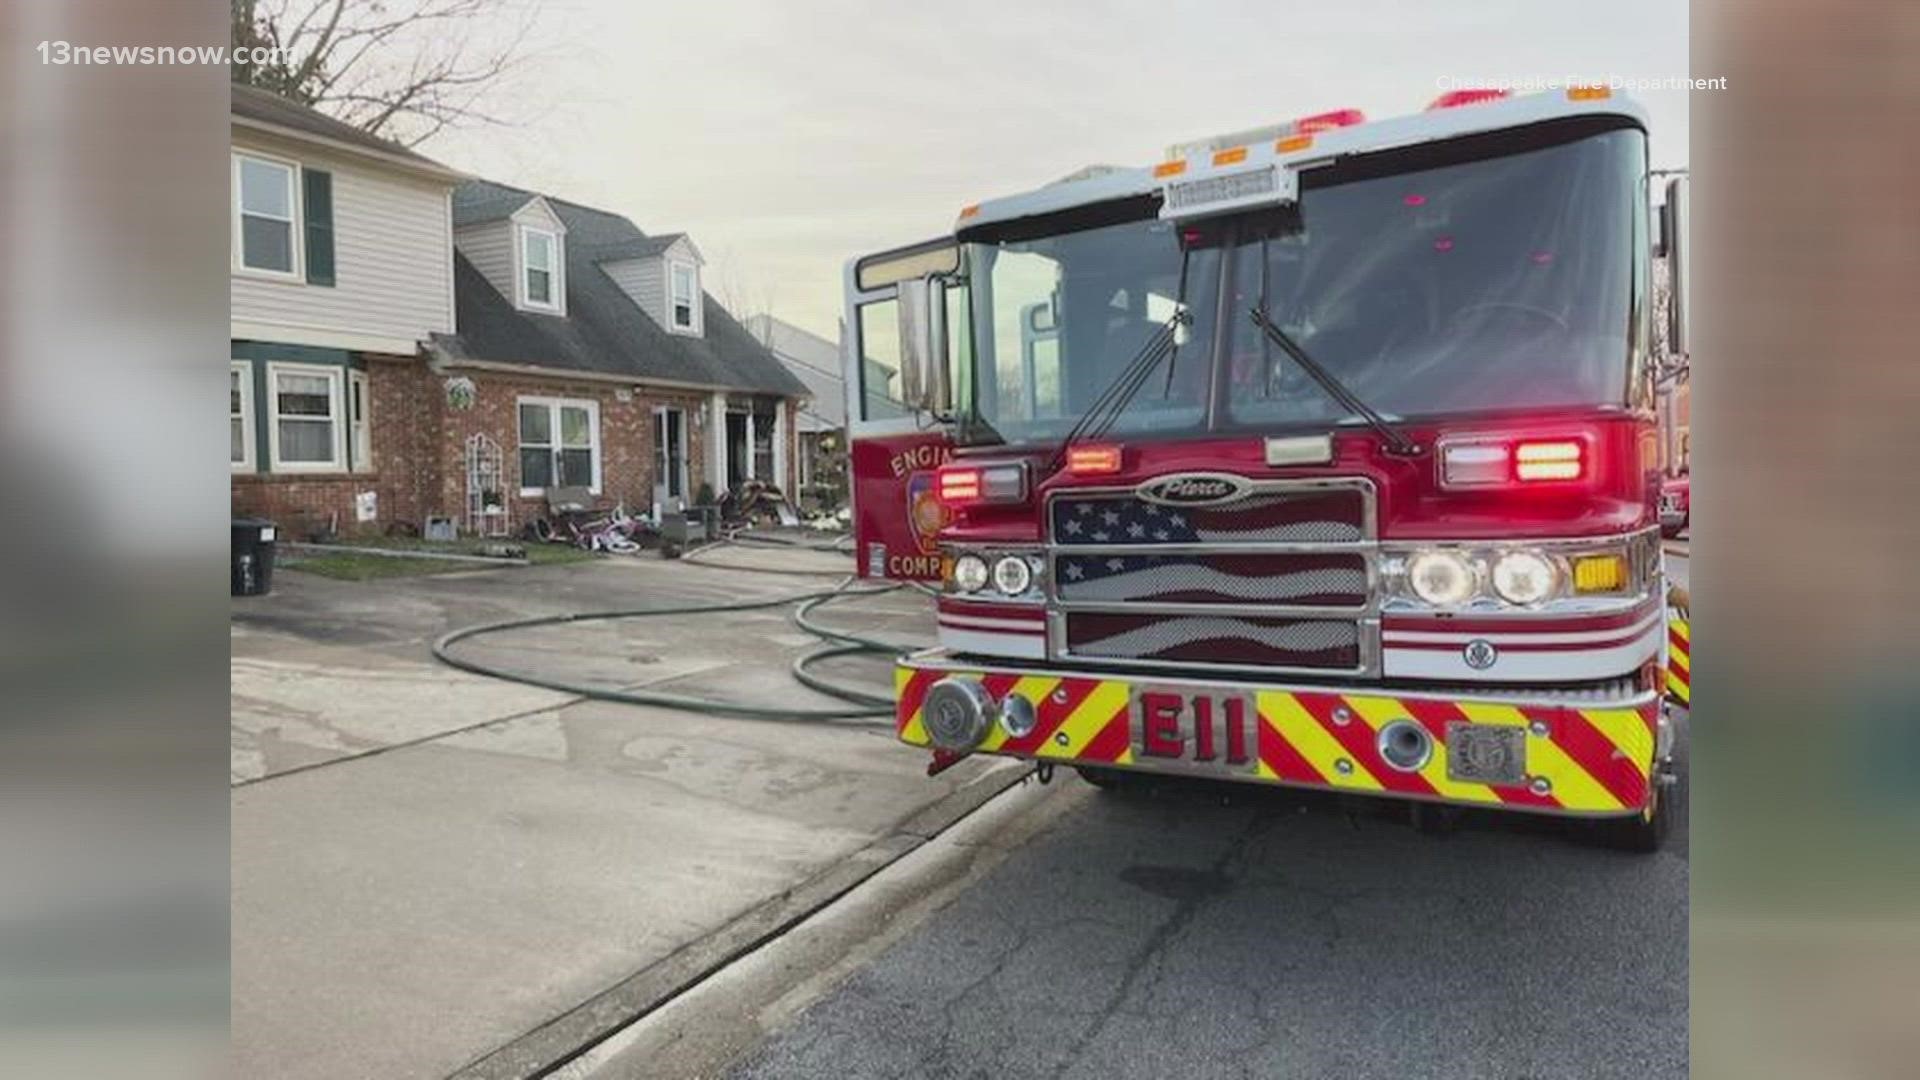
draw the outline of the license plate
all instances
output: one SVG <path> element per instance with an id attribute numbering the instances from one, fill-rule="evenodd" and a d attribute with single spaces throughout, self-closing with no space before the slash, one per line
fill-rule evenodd
<path id="1" fill-rule="evenodd" d="M 1454 722 L 1447 725 L 1447 771 L 1450 780 L 1505 785 L 1521 785 L 1526 779 L 1526 728 L 1515 726 Z"/>
<path id="2" fill-rule="evenodd" d="M 1131 746 L 1136 762 L 1201 772 L 1251 773 L 1257 769 L 1256 727 L 1257 711 L 1251 694 L 1159 686 L 1135 686 L 1130 693 Z"/>

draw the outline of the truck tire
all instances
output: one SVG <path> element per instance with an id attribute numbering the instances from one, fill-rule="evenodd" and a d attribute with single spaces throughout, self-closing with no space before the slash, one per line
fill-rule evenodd
<path id="1" fill-rule="evenodd" d="M 1612 849 L 1640 854 L 1654 854 L 1663 847 L 1671 831 L 1673 816 L 1671 789 L 1655 784 L 1653 791 L 1653 813 L 1649 816 L 1635 815 L 1628 817 L 1608 820 L 1597 824 L 1598 838 L 1603 845 Z"/>
<path id="2" fill-rule="evenodd" d="M 1136 788 L 1140 785 L 1140 778 L 1125 770 L 1093 766 L 1075 766 L 1076 770 L 1083 780 L 1105 791 L 1121 791 Z"/>

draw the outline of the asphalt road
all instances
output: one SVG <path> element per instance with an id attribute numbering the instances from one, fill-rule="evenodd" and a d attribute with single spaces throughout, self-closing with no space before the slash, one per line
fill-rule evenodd
<path id="1" fill-rule="evenodd" d="M 1688 853 L 1685 723 L 1681 723 L 1675 829 L 1664 852 L 1644 857 L 1602 849 L 1574 828 L 1546 819 L 1479 813 L 1439 838 L 1415 832 L 1392 806 L 1189 783 L 1120 794 L 1096 791 L 1065 771 L 1040 810 L 1051 819 L 1025 846 L 734 1065 L 736 1080 L 808 1077 L 1502 1077 L 1680 1077 L 1688 1074 Z"/>

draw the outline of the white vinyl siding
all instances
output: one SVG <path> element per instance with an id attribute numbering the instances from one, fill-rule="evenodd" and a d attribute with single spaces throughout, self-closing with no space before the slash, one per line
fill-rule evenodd
<path id="1" fill-rule="evenodd" d="M 511 222 L 502 220 L 459 228 L 454 234 L 454 243 L 458 251 L 494 288 L 502 297 L 514 297 L 515 228 Z"/>
<path id="2" fill-rule="evenodd" d="M 235 153 L 289 160 L 332 174 L 335 286 L 309 288 L 298 276 L 259 273 L 240 267 L 237 237 L 229 292 L 233 337 L 332 348 L 357 348 L 408 355 L 432 333 L 454 331 L 448 200 L 451 185 L 386 170 L 361 160 L 250 132 Z M 237 200 L 232 229 L 239 230 Z M 343 334 L 359 339 L 350 343 L 339 338 Z"/>
<path id="3" fill-rule="evenodd" d="M 238 270 L 297 280 L 301 272 L 300 175 L 296 162 L 250 154 L 234 154 L 232 188 L 234 217 L 231 223 L 234 253 Z"/>
<path id="4" fill-rule="evenodd" d="M 254 472 L 255 423 L 254 419 L 252 366 L 249 362 L 230 362 L 229 404 L 230 408 L 230 465 L 233 472 Z"/>
<path id="5" fill-rule="evenodd" d="M 656 258 L 639 258 L 605 262 L 600 264 L 602 270 L 658 325 L 664 328 L 668 326 L 665 301 L 666 289 L 663 260 Z"/>
<path id="6" fill-rule="evenodd" d="M 339 472 L 345 469 L 342 394 L 344 369 L 330 366 L 271 363 L 267 364 L 267 382 L 270 464 L 273 472 Z"/>
<path id="7" fill-rule="evenodd" d="M 521 496 L 538 496 L 551 487 L 586 486 L 597 495 L 601 489 L 600 429 L 597 403 L 591 400 L 536 397 L 522 397 L 517 400 L 517 443 Z"/>
<path id="8" fill-rule="evenodd" d="M 519 249 L 518 302 L 521 307 L 545 311 L 558 311 L 561 306 L 560 298 L 563 287 L 560 237 L 552 231 L 522 225 L 519 229 Z"/>
<path id="9" fill-rule="evenodd" d="M 352 370 L 348 375 L 348 392 L 347 411 L 349 427 L 350 465 L 354 472 L 368 472 L 373 470 L 370 431 L 370 386 L 367 373 Z"/>

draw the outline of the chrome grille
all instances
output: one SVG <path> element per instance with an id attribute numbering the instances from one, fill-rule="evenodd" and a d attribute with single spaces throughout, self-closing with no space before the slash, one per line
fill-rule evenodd
<path id="1" fill-rule="evenodd" d="M 1351 669 L 1359 666 L 1359 625 L 1353 621 L 1217 616 L 1181 616 L 1121 613 L 1074 613 L 1067 616 L 1067 646 L 1074 655 L 1115 659 L 1204 664 L 1273 665 L 1327 669 Z"/>
<path id="2" fill-rule="evenodd" d="M 1053 499 L 1049 523 L 1053 543 L 1063 546 L 1268 543 L 1354 543 L 1367 537 L 1372 519 L 1366 490 L 1355 486 L 1315 486 L 1294 490 L 1257 492 L 1231 503 L 1181 507 L 1150 502 L 1129 491 L 1060 492 Z"/>
<path id="3" fill-rule="evenodd" d="M 1083 553 L 1060 555 L 1056 564 L 1058 595 L 1067 602 L 1151 602 L 1213 604 L 1256 603 L 1307 604 L 1357 608 L 1365 605 L 1369 593 L 1366 560 L 1361 554 L 1297 554 L 1293 553 L 1214 555 L 1197 553 L 1184 555 Z"/>
<path id="4" fill-rule="evenodd" d="M 1257 668 L 1263 671 L 1378 673 L 1378 605 L 1373 595 L 1375 519 L 1372 485 L 1361 479 L 1253 482 L 1239 499 L 1182 507 L 1143 497 L 1135 488 L 1056 491 L 1048 506 L 1051 600 L 1048 644 L 1053 655 L 1183 667 Z"/>

